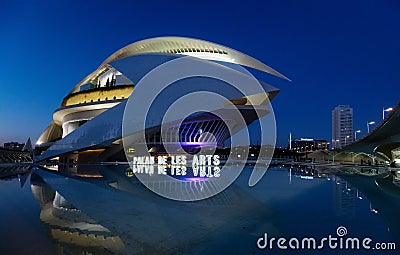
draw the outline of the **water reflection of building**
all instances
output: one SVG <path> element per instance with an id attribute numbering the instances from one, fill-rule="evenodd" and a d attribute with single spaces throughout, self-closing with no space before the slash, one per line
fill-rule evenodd
<path id="1" fill-rule="evenodd" d="M 31 184 L 31 190 L 35 197 L 39 201 L 41 208 L 40 219 L 46 226 L 52 239 L 56 240 L 58 251 L 62 254 L 119 254 L 123 252 L 125 247 L 121 239 L 115 235 L 108 229 L 99 224 L 66 200 L 61 194 L 55 191 L 42 180 L 40 176 L 32 173 Z"/>
<path id="2" fill-rule="evenodd" d="M 92 166 L 93 169 L 99 170 L 104 178 L 84 178 L 72 176 L 67 178 L 57 173 L 35 168 L 34 172 L 41 176 L 41 178 L 77 208 L 120 237 L 125 247 L 124 254 L 200 254 L 210 254 L 209 248 L 203 253 L 205 246 L 216 247 L 220 241 L 224 241 L 225 230 L 235 229 L 233 236 L 239 234 L 245 237 L 262 231 L 275 229 L 273 223 L 255 220 L 269 218 L 273 216 L 273 211 L 261 201 L 267 197 L 263 194 L 259 194 L 250 189 L 244 189 L 244 183 L 234 183 L 227 189 L 217 195 L 205 200 L 184 203 L 163 198 L 146 189 L 136 178 L 127 176 L 128 166 Z M 180 192 L 190 194 L 196 189 L 207 190 L 207 185 L 201 186 L 199 181 L 191 181 L 180 187 L 172 186 L 167 183 L 159 183 Z M 51 203 L 56 199 L 55 191 Z M 225 243 L 224 249 L 230 246 Z M 250 247 L 254 247 L 252 241 Z M 236 253 L 233 251 L 225 253 Z M 114 252 L 118 254 L 123 252 Z"/>
<path id="3" fill-rule="evenodd" d="M 393 172 L 389 172 L 388 169 L 378 168 L 340 168 L 341 172 L 344 171 L 346 172 L 340 176 L 341 179 L 349 183 L 358 190 L 358 200 L 367 201 L 367 210 L 371 213 L 376 215 L 382 218 L 386 225 L 388 230 L 396 241 L 400 243 L 400 221 L 398 216 L 400 212 L 400 187 L 397 183 L 397 179 Z"/>
<path id="4" fill-rule="evenodd" d="M 1 166 L 0 169 L 0 179 L 6 179 L 12 177 L 12 176 L 23 175 L 29 172 L 30 170 L 29 166 Z"/>
<path id="5" fill-rule="evenodd" d="M 347 182 L 337 177 L 336 177 L 333 182 L 333 196 L 336 213 L 339 216 L 347 218 L 353 218 L 355 215 L 355 205 L 357 198 L 357 190 L 349 185 Z"/>
<path id="6" fill-rule="evenodd" d="M 292 176 L 297 177 L 303 179 L 311 180 L 315 178 L 319 178 L 330 179 L 330 177 L 329 173 L 321 172 L 316 169 L 315 166 L 307 165 L 292 165 L 289 167 L 289 171 L 290 179 Z"/>

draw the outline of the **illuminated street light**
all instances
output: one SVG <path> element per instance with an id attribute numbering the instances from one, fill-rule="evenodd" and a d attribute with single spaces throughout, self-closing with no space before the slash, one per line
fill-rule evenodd
<path id="1" fill-rule="evenodd" d="M 355 139 L 354 139 L 356 142 L 357 138 L 357 133 L 361 133 L 361 130 L 356 130 L 354 134 Z"/>
<path id="2" fill-rule="evenodd" d="M 332 139 L 332 144 L 333 148 L 337 148 L 338 147 L 338 143 L 339 141 L 337 138 L 336 140 Z"/>
<path id="3" fill-rule="evenodd" d="M 347 138 L 351 138 L 350 137 L 348 134 L 345 138 L 345 145 L 344 146 L 348 145 L 347 144 Z"/>
<path id="4" fill-rule="evenodd" d="M 367 122 L 367 133 L 369 133 L 370 132 L 369 125 L 371 125 L 375 124 L 375 121 L 369 121 L 371 122 Z"/>
<path id="5" fill-rule="evenodd" d="M 382 114 L 382 120 L 386 119 L 385 118 L 385 112 L 389 112 L 393 110 L 393 108 L 391 107 L 386 109 L 384 108 L 383 107 Z"/>

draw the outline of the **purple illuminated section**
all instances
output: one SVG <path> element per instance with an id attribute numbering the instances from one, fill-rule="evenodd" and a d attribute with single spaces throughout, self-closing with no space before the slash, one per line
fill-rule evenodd
<path id="1" fill-rule="evenodd" d="M 213 147 L 213 148 L 217 147 L 217 143 L 209 142 L 180 142 L 181 147 L 188 153 L 191 154 L 195 154 L 199 152 L 201 148 L 208 148 Z"/>
<path id="2" fill-rule="evenodd" d="M 229 131 L 224 121 L 209 113 L 203 113 L 201 118 L 197 116 L 198 119 L 193 120 L 194 117 L 191 117 L 191 120 L 187 119 L 183 122 L 179 128 L 179 137 L 180 145 L 184 148 L 193 149 L 205 147 L 217 147 L 222 146 L 224 142 L 229 136 Z"/>
<path id="3" fill-rule="evenodd" d="M 185 181 L 192 182 L 197 182 L 204 181 L 208 179 L 208 177 L 190 177 L 182 179 Z"/>
<path id="4" fill-rule="evenodd" d="M 180 142 L 181 146 L 186 147 L 200 147 L 213 146 L 217 146 L 217 143 L 215 142 Z"/>

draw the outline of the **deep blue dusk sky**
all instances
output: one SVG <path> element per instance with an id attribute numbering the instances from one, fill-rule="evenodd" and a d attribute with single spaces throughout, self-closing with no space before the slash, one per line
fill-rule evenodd
<path id="1" fill-rule="evenodd" d="M 382 108 L 396 105 L 400 100 L 400 2 L 395 0 L 321 1 L 228 1 L 224 2 L 210 1 L 173 3 L 168 1 L 95 1 L 90 4 L 79 1 L 53 1 L 38 3 L 29 3 L 34 1 L 6 1 L 0 2 L 0 93 L 0 142 L 15 141 L 24 142 L 30 136 L 34 142 L 50 122 L 53 111 L 58 108 L 63 97 L 82 79 L 97 68 L 100 63 L 116 50 L 135 41 L 151 37 L 171 35 L 192 37 L 219 43 L 246 53 L 258 59 L 292 79 L 290 83 L 263 73 L 261 79 L 281 89 L 280 93 L 272 102 L 276 115 L 278 134 L 278 145 L 286 147 L 289 131 L 293 132 L 294 138 L 309 137 L 331 140 L 331 109 L 340 104 L 348 104 L 354 108 L 354 127 L 366 133 L 366 121 L 380 121 Z"/>

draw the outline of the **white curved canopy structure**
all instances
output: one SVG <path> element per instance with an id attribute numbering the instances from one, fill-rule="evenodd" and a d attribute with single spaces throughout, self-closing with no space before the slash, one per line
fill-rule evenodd
<path id="1" fill-rule="evenodd" d="M 155 38 L 147 39 L 136 42 L 122 48 L 114 53 L 101 64 L 104 65 L 113 61 L 129 56 L 145 53 L 162 53 L 181 54 L 208 60 L 213 60 L 239 64 L 266 72 L 281 78 L 289 80 L 288 78 L 258 60 L 238 51 L 225 46 L 203 40 L 181 37 L 157 37 Z"/>
<path id="2" fill-rule="evenodd" d="M 128 45 L 115 52 L 104 61 L 97 70 L 92 73 L 79 83 L 74 88 L 71 92 L 75 92 L 79 86 L 86 83 L 96 76 L 105 72 L 107 69 L 108 64 L 116 60 L 130 56 L 148 53 L 154 53 L 177 54 L 185 55 L 207 60 L 219 61 L 241 65 L 256 69 L 290 81 L 290 79 L 258 60 L 238 51 L 222 45 L 203 40 L 183 37 L 159 37 L 142 40 Z"/>

